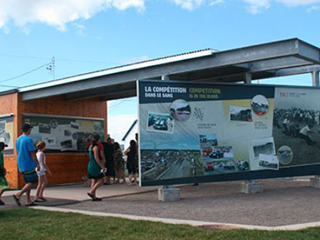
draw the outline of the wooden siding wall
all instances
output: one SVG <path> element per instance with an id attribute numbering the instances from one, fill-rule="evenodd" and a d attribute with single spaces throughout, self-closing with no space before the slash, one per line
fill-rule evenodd
<path id="1" fill-rule="evenodd" d="M 23 113 L 45 114 L 54 115 L 100 118 L 107 119 L 107 102 L 101 102 L 98 98 L 94 99 L 89 99 L 74 101 L 65 101 L 63 97 L 61 96 L 22 102 L 20 97 L 17 93 L 0 96 L 0 115 L 14 113 L 14 143 L 21 132 Z M 56 153 L 54 154 L 47 154 L 47 161 L 49 168 L 53 171 L 53 176 L 48 176 L 49 183 L 50 185 L 81 182 L 83 176 L 87 173 L 88 153 Z M 22 175 L 18 171 L 16 149 L 13 154 L 5 154 L 5 168 L 7 169 L 8 173 L 6 177 L 11 188 L 19 188 L 23 187 L 24 183 Z M 107 129 L 107 123 L 105 120 L 105 129 Z"/>
<path id="2" fill-rule="evenodd" d="M 14 143 L 15 143 L 18 133 L 17 121 L 16 120 L 17 115 L 18 95 L 17 93 L 11 93 L 13 94 L 9 94 L 0 96 L 0 115 L 11 114 L 13 114 L 14 120 L 14 134 L 13 139 Z M 17 157 L 16 152 L 15 150 L 13 154 L 4 154 L 4 166 L 7 170 L 6 178 L 10 187 L 13 188 L 17 188 L 18 186 L 18 172 Z"/>
<path id="3" fill-rule="evenodd" d="M 97 99 L 89 99 L 73 101 L 65 101 L 63 96 L 57 96 L 59 97 L 54 97 L 35 100 L 23 102 L 19 100 L 19 113 L 29 113 L 42 114 L 55 115 L 72 116 L 85 117 L 106 118 L 107 111 L 106 108 L 106 102 L 102 102 Z"/>
<path id="4" fill-rule="evenodd" d="M 17 93 L 13 93 L 13 94 L 4 95 L 0 96 L 0 115 L 3 115 L 12 113 L 16 113 L 18 111 L 16 110 L 18 94 Z"/>
<path id="5" fill-rule="evenodd" d="M 65 101 L 64 97 L 58 95 L 57 97 L 53 97 L 29 101 L 23 102 L 19 100 L 18 112 L 19 110 L 19 129 L 21 129 L 22 115 L 25 113 L 44 114 L 83 117 L 102 118 L 107 119 L 107 106 L 106 102 L 101 102 L 98 98 L 73 101 Z M 52 176 L 48 176 L 49 185 L 81 182 L 83 176 L 87 175 L 88 153 L 57 153 L 53 154 L 46 154 L 48 167 L 52 170 L 53 174 Z M 24 183 L 23 179 L 20 175 L 19 180 L 19 187 L 22 187 Z"/>
<path id="6" fill-rule="evenodd" d="M 59 154 L 46 154 L 47 162 L 48 167 L 49 167 L 53 174 L 52 176 L 47 174 L 49 185 L 63 184 L 70 183 L 78 183 L 83 181 L 82 178 L 83 176 L 87 176 L 88 155 L 84 153 L 65 153 Z M 24 185 L 24 181 L 22 176 L 19 172 L 19 177 L 18 184 L 20 188 Z"/>

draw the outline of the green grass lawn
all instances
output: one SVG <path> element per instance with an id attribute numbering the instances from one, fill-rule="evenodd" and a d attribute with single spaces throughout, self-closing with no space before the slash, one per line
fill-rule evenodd
<path id="1" fill-rule="evenodd" d="M 43 211 L 23 208 L 25 209 L 5 210 L 0 210 L 0 240 L 18 240 L 39 239 L 48 240 L 55 239 L 59 240 L 68 239 L 85 239 L 96 240 L 105 239 L 130 240 L 134 239 L 145 240 L 162 239 L 166 240 L 185 239 L 195 240 L 214 239 L 230 239 L 239 240 L 250 239 L 254 240 L 275 239 L 292 239 L 301 240 L 306 239 L 311 240 L 320 239 L 320 228 L 311 228 L 304 230 L 293 232 L 278 232 L 260 231 L 238 230 L 210 230 L 181 225 L 173 225 L 143 221 L 134 221 L 117 218 L 96 217 L 70 213 L 60 213 Z"/>

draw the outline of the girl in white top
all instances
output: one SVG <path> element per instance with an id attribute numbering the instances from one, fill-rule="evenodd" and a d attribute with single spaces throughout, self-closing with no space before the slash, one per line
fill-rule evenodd
<path id="1" fill-rule="evenodd" d="M 46 171 L 47 172 L 51 175 L 52 175 L 52 173 L 48 167 L 46 163 L 46 157 L 44 153 L 45 147 L 46 146 L 45 142 L 41 141 L 42 142 L 37 143 L 36 147 L 38 150 L 36 155 L 40 166 L 40 170 L 38 172 L 37 170 L 38 178 L 38 184 L 37 191 L 36 195 L 35 202 L 41 202 L 46 201 L 46 200 L 43 195 L 44 189 L 46 186 L 48 182 L 46 175 Z"/>

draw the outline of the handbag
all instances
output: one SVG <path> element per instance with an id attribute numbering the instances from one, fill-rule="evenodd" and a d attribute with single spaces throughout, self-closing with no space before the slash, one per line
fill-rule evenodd
<path id="1" fill-rule="evenodd" d="M 6 169 L 4 167 L 0 167 L 0 177 L 5 177 L 6 173 Z"/>

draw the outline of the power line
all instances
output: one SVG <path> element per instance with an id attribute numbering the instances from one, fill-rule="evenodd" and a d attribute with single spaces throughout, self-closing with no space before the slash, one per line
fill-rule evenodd
<path id="1" fill-rule="evenodd" d="M 116 110 L 114 109 L 118 109 L 114 107 L 117 107 L 125 102 L 135 101 L 133 100 L 135 99 L 122 99 L 121 102 L 118 103 L 109 107 L 108 105 L 108 110 L 111 111 Z"/>
<path id="2" fill-rule="evenodd" d="M 3 80 L 0 81 L 0 83 L 10 81 L 21 77 L 36 71 L 51 64 L 51 62 L 49 63 L 47 63 L 36 68 L 32 70 L 27 72 L 14 77 Z"/>
<path id="3" fill-rule="evenodd" d="M 4 85 L 0 85 L 0 87 L 13 88 L 18 88 L 18 86 Z"/>
<path id="4" fill-rule="evenodd" d="M 122 99 L 121 102 L 118 103 L 107 108 L 110 109 L 111 109 L 117 106 L 122 104 L 123 103 L 128 101 L 132 101 L 132 99 Z"/>

